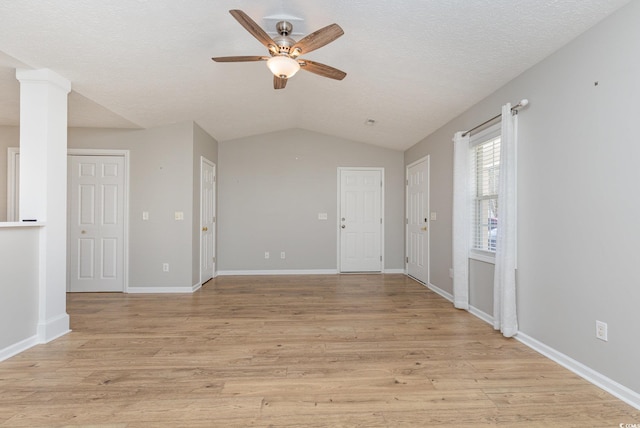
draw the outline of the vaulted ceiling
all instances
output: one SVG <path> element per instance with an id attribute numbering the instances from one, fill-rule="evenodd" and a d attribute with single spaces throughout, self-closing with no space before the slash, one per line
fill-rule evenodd
<path id="1" fill-rule="evenodd" d="M 69 126 L 143 128 L 194 120 L 219 142 L 289 128 L 301 128 L 399 150 L 406 149 L 553 52 L 630 0 L 409 0 L 392 2 L 387 0 L 238 0 L 228 1 L 198 0 L 22 0 L 0 2 L 0 125 L 19 124 L 19 86 L 15 78 L 15 68 L 50 68 L 71 81 L 72 89 L 69 100 Z M 337 81 L 303 71 L 293 76 L 284 90 L 273 90 L 273 77 L 263 62 L 215 63 L 210 57 L 238 55 L 268 55 L 267 50 L 228 13 L 229 9 L 241 9 L 268 33 L 275 33 L 274 22 L 286 18 L 294 24 L 294 40 L 332 23 L 340 24 L 345 35 L 304 57 L 331 66 L 347 72 L 345 80 Z M 372 118 L 373 126 L 364 123 Z"/>

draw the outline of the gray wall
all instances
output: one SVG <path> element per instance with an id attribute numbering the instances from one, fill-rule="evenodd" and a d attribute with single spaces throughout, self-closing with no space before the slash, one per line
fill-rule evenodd
<path id="1" fill-rule="evenodd" d="M 528 98 L 531 106 L 521 112 L 519 119 L 518 178 L 518 315 L 520 331 L 640 393 L 640 366 L 637 362 L 640 351 L 638 307 L 640 300 L 640 273 L 638 269 L 640 232 L 640 204 L 637 187 L 640 182 L 640 146 L 635 128 L 640 114 L 640 25 L 640 2 L 634 1 L 410 149 L 405 154 L 406 164 L 430 152 L 432 165 L 451 165 L 452 137 L 455 131 L 467 129 L 498 113 L 502 104 Z M 432 170 L 432 205 L 451 207 L 452 170 Z M 486 309 L 486 296 L 481 299 L 478 294 L 492 292 L 491 278 L 477 262 L 472 262 L 471 296 Z M 444 264 L 441 269 L 451 266 L 451 226 L 443 221 L 441 234 L 432 233 L 432 248 L 441 248 L 447 258 L 432 261 L 432 267 Z M 609 323 L 609 339 L 606 343 L 595 338 L 595 319 Z M 451 293 L 451 279 L 432 274 L 433 284 Z"/>
<path id="2" fill-rule="evenodd" d="M 292 129 L 237 140 L 221 142 L 219 146 L 219 167 L 218 248 L 218 269 L 222 271 L 267 270 L 337 270 L 337 167 L 385 167 L 385 269 L 403 269 L 404 245 L 404 172 L 402 152 L 367 145 L 299 129 Z M 328 213 L 328 221 L 318 221 L 318 213 Z M 281 250 L 286 252 L 286 260 L 279 259 Z M 264 251 L 272 253 L 269 260 L 264 259 Z"/>
<path id="3" fill-rule="evenodd" d="M 198 146 L 198 152 L 212 155 L 215 151 L 215 140 L 202 137 L 202 130 L 191 122 L 141 130 L 130 130 L 75 128 L 69 130 L 69 148 L 120 149 L 130 150 L 130 160 L 129 287 L 191 287 L 199 282 L 199 267 L 194 264 L 193 259 L 199 260 L 199 200 L 193 201 L 195 174 L 199 175 L 199 154 L 195 156 L 194 147 Z M 176 211 L 184 212 L 184 220 L 176 221 L 174 215 Z M 142 211 L 149 211 L 149 221 L 142 221 Z M 170 272 L 162 272 L 162 263 L 169 263 Z M 195 158 L 198 159 L 198 170 L 194 171 Z M 212 146 L 205 148 L 208 143 Z"/>
<path id="4" fill-rule="evenodd" d="M 39 258 L 40 227 L 19 227 L 15 228 L 0 228 L 0 353 L 6 348 L 36 336 L 39 317 L 38 311 L 39 301 L 39 271 L 36 265 Z"/>

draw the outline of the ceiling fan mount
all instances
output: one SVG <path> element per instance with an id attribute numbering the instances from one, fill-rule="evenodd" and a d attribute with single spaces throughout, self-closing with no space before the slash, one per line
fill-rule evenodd
<path id="1" fill-rule="evenodd" d="M 213 57 L 212 60 L 219 62 L 240 62 L 267 61 L 268 66 L 274 75 L 274 89 L 284 89 L 288 79 L 294 75 L 300 68 L 321 76 L 337 80 L 341 80 L 346 76 L 345 72 L 326 65 L 297 57 L 317 49 L 333 41 L 344 34 L 342 28 L 336 24 L 332 24 L 314 32 L 297 41 L 290 37 L 294 26 L 286 20 L 279 21 L 276 25 L 278 36 L 272 38 L 246 14 L 240 10 L 229 10 L 230 14 L 251 34 L 268 49 L 270 57 L 264 56 L 245 56 Z"/>
<path id="2" fill-rule="evenodd" d="M 288 36 L 292 33 L 293 29 L 293 25 L 290 22 L 282 20 L 284 21 L 279 21 L 276 25 L 276 29 L 278 33 L 282 36 Z"/>

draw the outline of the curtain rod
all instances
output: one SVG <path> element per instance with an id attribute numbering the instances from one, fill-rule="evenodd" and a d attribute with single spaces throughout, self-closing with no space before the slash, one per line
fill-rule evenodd
<path id="1" fill-rule="evenodd" d="M 502 115 L 503 114 L 499 114 L 495 116 L 472 128 L 468 130 L 462 134 L 463 137 L 469 134 L 475 130 L 480 128 L 489 123 L 501 117 Z M 521 108 L 526 106 L 529 102 L 528 99 L 522 99 L 519 103 L 514 106 L 511 107 L 511 111 L 516 111 Z"/>

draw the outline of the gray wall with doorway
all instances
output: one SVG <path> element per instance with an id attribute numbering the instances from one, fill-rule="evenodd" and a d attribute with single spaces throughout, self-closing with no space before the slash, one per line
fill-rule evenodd
<path id="1" fill-rule="evenodd" d="M 385 231 L 385 269 L 404 269 L 404 172 L 402 152 L 386 149 L 298 129 L 283 131 L 219 143 L 219 271 L 281 270 L 337 270 L 337 175 L 338 167 L 383 167 L 385 179 L 385 204 L 384 209 Z M 328 213 L 328 221 L 318 221 L 318 213 Z M 265 260 L 264 251 L 279 255 Z M 282 250 L 287 254 L 285 261 L 278 257 Z"/>

